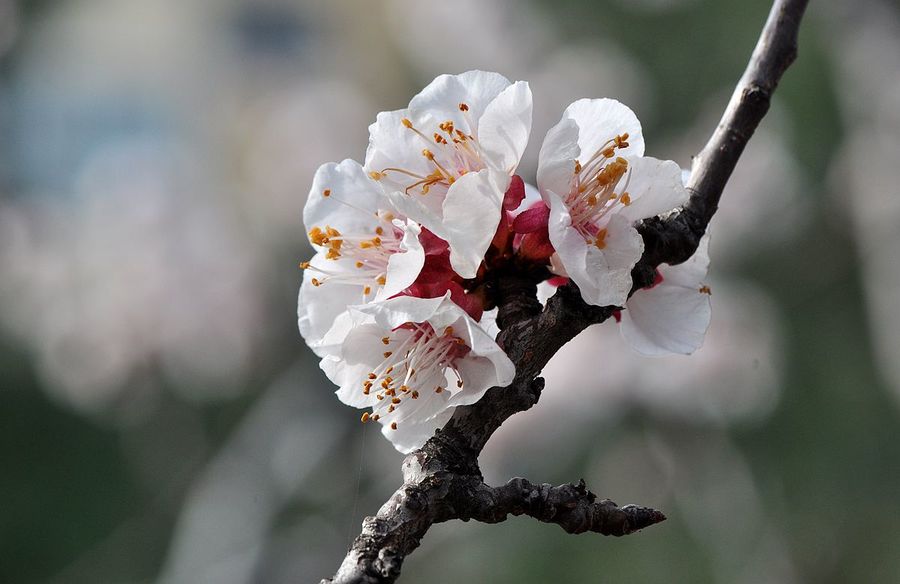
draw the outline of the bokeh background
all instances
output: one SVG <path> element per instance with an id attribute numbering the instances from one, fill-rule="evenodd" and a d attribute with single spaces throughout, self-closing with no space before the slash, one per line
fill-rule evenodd
<path id="1" fill-rule="evenodd" d="M 634 108 L 643 122 L 649 153 L 686 166 L 712 130 L 768 12 L 768 1 L 630 0 L 289 1 L 285 0 L 0 0 L 0 581 L 7 583 L 305 583 L 332 574 L 364 515 L 373 513 L 400 482 L 400 454 L 337 399 L 295 329 L 297 262 L 311 255 L 299 217 L 313 171 L 323 162 L 364 156 L 368 126 L 378 111 L 403 107 L 415 92 L 440 73 L 480 68 L 531 81 L 535 100 L 533 140 L 520 173 L 532 181 L 540 140 L 568 103 L 580 97 L 615 96 Z M 593 491 L 622 503 L 642 503 L 666 510 L 667 523 L 626 539 L 566 535 L 556 527 L 517 517 L 497 526 L 456 523 L 435 526 L 405 567 L 403 582 L 592 582 L 835 583 L 900 581 L 900 68 L 900 4 L 886 0 L 814 0 L 801 33 L 801 54 L 734 175 L 712 226 L 713 324 L 705 347 L 692 357 L 648 359 L 629 353 L 611 322 L 588 330 L 553 360 L 541 404 L 502 427 L 481 459 L 489 483 L 519 475 L 556 484 L 584 477 Z"/>

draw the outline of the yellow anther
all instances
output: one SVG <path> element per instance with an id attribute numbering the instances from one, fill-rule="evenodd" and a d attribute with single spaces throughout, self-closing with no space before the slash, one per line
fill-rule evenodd
<path id="1" fill-rule="evenodd" d="M 373 380 L 374 380 L 378 377 L 377 376 L 374 372 L 372 372 L 368 374 L 368 379 Z"/>
<path id="2" fill-rule="evenodd" d="M 418 391 L 414 390 L 413 392 L 412 390 L 411 397 L 413 399 L 418 399 L 419 395 Z"/>
<path id="3" fill-rule="evenodd" d="M 387 411 L 389 412 L 387 413 L 392 413 L 395 409 L 395 407 L 392 403 L 392 405 L 390 405 Z"/>
<path id="4" fill-rule="evenodd" d="M 330 237 L 336 237 L 341 235 L 341 233 L 336 229 L 330 226 L 326 226 L 326 234 Z"/>
<path id="5" fill-rule="evenodd" d="M 364 412 L 361 417 L 361 422 L 364 423 L 368 422 L 370 418 L 371 417 L 369 412 Z"/>
<path id="6" fill-rule="evenodd" d="M 383 179 L 386 175 L 383 173 L 376 171 L 372 171 L 368 174 L 371 179 L 372 179 L 376 181 L 379 181 Z"/>
<path id="7" fill-rule="evenodd" d="M 434 159 L 434 155 L 428 148 L 422 150 L 422 155 L 429 160 L 433 161 Z"/>
<path id="8" fill-rule="evenodd" d="M 575 174 L 580 174 L 582 167 L 582 166 L 580 162 L 581 161 L 575 160 L 575 168 L 574 170 Z"/>
<path id="9" fill-rule="evenodd" d="M 394 405 L 401 403 L 401 398 L 397 397 L 393 397 L 391 401 Z"/>
<path id="10" fill-rule="evenodd" d="M 329 249 L 326 255 L 326 259 L 331 260 L 335 260 L 341 257 L 341 255 L 336 249 L 332 248 L 330 249 Z"/>
<path id="11" fill-rule="evenodd" d="M 469 110 L 469 106 L 465 103 L 460 103 L 458 107 L 459 107 L 459 110 L 464 112 Z"/>
<path id="12" fill-rule="evenodd" d="M 396 422 L 392 422 L 390 425 L 390 427 L 392 430 L 396 430 L 398 426 Z"/>
<path id="13" fill-rule="evenodd" d="M 630 145 L 627 141 L 629 137 L 629 133 L 624 133 L 616 137 L 615 140 L 616 147 L 621 148 L 626 148 Z"/>
<path id="14" fill-rule="evenodd" d="M 362 268 L 364 265 L 362 261 L 357 261 L 355 264 L 356 267 L 358 268 Z"/>
<path id="15" fill-rule="evenodd" d="M 384 337 L 381 339 L 382 343 L 386 345 L 390 343 L 390 338 L 388 337 Z"/>
<path id="16" fill-rule="evenodd" d="M 463 386 L 463 382 L 461 379 L 457 381 L 457 386 L 458 388 L 462 388 Z"/>
<path id="17" fill-rule="evenodd" d="M 409 391 L 409 387 L 406 385 L 401 385 L 399 389 L 400 389 L 401 392 L 406 393 Z"/>
<path id="18" fill-rule="evenodd" d="M 384 286 L 386 282 L 386 280 L 385 276 L 379 276 L 376 281 L 378 285 Z"/>
<path id="19" fill-rule="evenodd" d="M 413 126 L 412 121 L 407 118 L 403 118 L 401 121 L 402 125 L 407 128 L 412 128 Z"/>
<path id="20" fill-rule="evenodd" d="M 304 261 L 299 263 L 299 268 L 304 270 L 309 268 L 310 266 L 310 262 L 308 261 Z"/>
<path id="21" fill-rule="evenodd" d="M 444 335 L 447 336 L 453 335 L 454 331 L 454 328 L 451 326 L 447 326 L 444 331 Z"/>
<path id="22" fill-rule="evenodd" d="M 381 246 L 382 242 L 382 241 L 379 236 L 378 238 L 377 236 L 371 240 L 372 244 L 376 246 Z"/>
<path id="23" fill-rule="evenodd" d="M 380 236 L 384 234 L 384 231 L 382 227 L 378 226 L 375 230 L 375 233 Z"/>
<path id="24" fill-rule="evenodd" d="M 372 420 L 374 421 L 378 421 L 380 419 L 380 415 L 378 414 L 376 414 L 372 416 Z"/>
<path id="25" fill-rule="evenodd" d="M 614 154 L 615 153 L 615 149 L 614 147 L 610 147 L 602 151 L 603 156 L 607 158 L 611 158 Z"/>
<path id="26" fill-rule="evenodd" d="M 384 399 L 384 396 L 380 394 L 376 394 L 376 399 L 380 401 Z"/>
<path id="27" fill-rule="evenodd" d="M 619 199 L 622 204 L 626 206 L 628 206 L 632 203 L 629 193 L 625 192 L 623 192 Z"/>
<path id="28" fill-rule="evenodd" d="M 370 286 L 365 286 L 363 290 L 364 294 L 364 295 L 368 296 L 371 292 L 372 291 Z"/>
<path id="29" fill-rule="evenodd" d="M 597 198 L 595 194 L 592 194 L 588 197 L 587 201 L 590 206 L 595 206 L 597 203 Z"/>
<path id="30" fill-rule="evenodd" d="M 711 289 L 708 285 L 704 285 L 699 288 L 699 292 L 703 294 L 710 295 L 711 295 Z"/>
<path id="31" fill-rule="evenodd" d="M 321 281 L 316 278 L 312 278 L 311 281 L 312 285 L 316 287 L 319 287 L 322 283 L 322 281 Z"/>
<path id="32" fill-rule="evenodd" d="M 323 193 L 323 197 L 329 197 L 331 194 L 331 189 L 324 189 L 322 195 Z"/>
<path id="33" fill-rule="evenodd" d="M 308 236 L 311 242 L 316 245 L 324 245 L 328 240 L 328 238 L 322 230 L 318 227 L 314 227 L 309 231 Z"/>
<path id="34" fill-rule="evenodd" d="M 393 353 L 391 351 L 387 351 L 383 353 L 383 357 L 386 358 L 390 357 Z"/>
<path id="35" fill-rule="evenodd" d="M 444 388 L 440 386 L 437 386 L 435 389 L 435 393 L 439 394 L 443 392 L 444 390 Z"/>
<path id="36" fill-rule="evenodd" d="M 607 245 L 605 241 L 607 234 L 607 229 L 604 228 L 599 230 L 596 237 L 594 244 L 598 249 L 604 249 Z"/>

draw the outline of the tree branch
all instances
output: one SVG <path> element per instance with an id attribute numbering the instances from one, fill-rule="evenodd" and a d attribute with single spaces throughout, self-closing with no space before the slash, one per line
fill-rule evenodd
<path id="1" fill-rule="evenodd" d="M 322 582 L 371 584 L 395 582 L 406 556 L 417 548 L 431 524 L 456 519 L 498 523 L 510 515 L 525 514 L 544 522 L 555 523 L 570 533 L 594 532 L 622 536 L 666 519 L 660 511 L 631 505 L 620 508 L 608 500 L 599 501 L 582 483 L 558 486 L 535 485 L 524 479 L 513 479 L 500 488 L 484 485 L 477 458 L 489 438 L 509 416 L 528 409 L 538 401 L 545 382 L 538 375 L 552 356 L 565 344 L 586 328 L 609 318 L 617 307 L 596 307 L 585 304 L 573 284 L 561 287 L 542 311 L 535 297 L 535 281 L 510 274 L 498 288 L 499 322 L 503 329 L 497 339 L 516 366 L 516 376 L 511 386 L 491 388 L 477 404 L 457 408 L 453 418 L 420 449 L 407 456 L 403 464 L 404 483 L 375 515 L 364 520 L 361 534 L 356 538 L 333 579 Z M 723 189 L 748 141 L 769 108 L 771 96 L 784 72 L 796 57 L 799 23 L 809 0 L 776 0 L 748 65 L 718 125 L 705 147 L 695 158 L 689 184 L 690 200 L 679 213 L 644 221 L 639 229 L 645 243 L 645 253 L 632 272 L 635 291 L 652 283 L 656 267 L 661 263 L 678 264 L 692 256 L 717 208 Z"/>
<path id="2" fill-rule="evenodd" d="M 555 523 L 569 533 L 576 534 L 590 531 L 604 535 L 623 536 L 665 520 L 665 516 L 657 510 L 631 505 L 620 507 L 608 499 L 598 501 L 595 495 L 587 489 L 583 480 L 576 484 L 567 484 L 556 487 L 546 484 L 536 485 L 524 478 L 514 478 L 501 488 L 482 485 L 475 495 L 471 504 L 472 518 L 487 523 L 498 523 L 506 520 L 508 513 L 517 516 L 525 514 L 545 523 Z"/>

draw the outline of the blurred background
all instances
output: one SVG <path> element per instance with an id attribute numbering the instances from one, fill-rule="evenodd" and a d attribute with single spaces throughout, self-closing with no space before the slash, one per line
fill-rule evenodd
<path id="1" fill-rule="evenodd" d="M 333 573 L 360 524 L 399 485 L 401 456 L 351 409 L 341 405 L 296 331 L 297 262 L 311 255 L 299 217 L 315 167 L 326 161 L 364 157 L 368 125 L 379 111 L 402 107 L 437 74 L 480 68 L 531 81 L 535 102 L 533 137 L 520 173 L 533 182 L 538 145 L 565 106 L 579 97 L 616 97 L 633 107 L 643 123 L 649 154 L 688 165 L 715 125 L 768 13 L 768 1 L 662 0 L 325 1 L 249 0 L 0 0 L 0 567 L 0 583 L 308 583 Z M 900 581 L 900 38 L 900 3 L 883 0 L 815 1 L 802 27 L 801 52 L 731 181 L 711 229 L 713 323 L 705 347 L 692 357 L 649 359 L 629 353 L 611 322 L 588 330 L 552 360 L 541 404 L 502 427 L 481 459 L 486 479 L 499 484 L 516 475 L 558 484 L 583 477 L 600 496 L 661 508 L 669 522 L 623 540 L 573 535 L 523 517 L 492 526 L 456 522 L 435 526 L 406 564 L 402 582 L 596 582 L 827 583 Z"/>

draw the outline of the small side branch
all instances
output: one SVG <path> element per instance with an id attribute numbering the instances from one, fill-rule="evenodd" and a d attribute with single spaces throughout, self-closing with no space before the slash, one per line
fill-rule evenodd
<path id="1" fill-rule="evenodd" d="M 587 489 L 583 480 L 576 484 L 570 483 L 554 487 L 549 484 L 536 485 L 523 478 L 514 478 L 501 487 L 490 487 L 484 484 L 474 500 L 481 505 L 473 511 L 473 518 L 486 523 L 496 523 L 504 521 L 510 513 L 515 516 L 527 515 L 542 522 L 557 524 L 570 534 L 593 532 L 604 535 L 619 536 L 627 535 L 665 520 L 665 515 L 654 509 L 632 505 L 620 507 L 608 499 L 598 500 L 595 494 Z"/>

